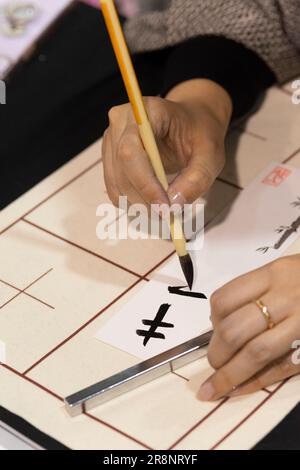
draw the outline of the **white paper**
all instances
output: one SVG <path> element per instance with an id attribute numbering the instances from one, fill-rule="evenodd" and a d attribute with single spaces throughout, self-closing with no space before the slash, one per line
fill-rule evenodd
<path id="1" fill-rule="evenodd" d="M 196 273 L 193 291 L 205 294 L 208 299 L 191 298 L 168 293 L 168 287 L 183 285 L 183 278 L 178 259 L 174 256 L 134 298 L 97 332 L 96 338 L 143 359 L 148 358 L 167 350 L 210 329 L 210 317 L 209 297 L 215 290 L 234 278 L 270 262 L 279 257 L 298 236 L 297 225 L 300 233 L 300 178 L 300 170 L 286 165 L 272 164 L 249 185 L 237 198 L 205 231 L 204 245 L 201 250 L 191 252 Z M 150 338 L 147 344 L 143 344 L 144 337 L 137 335 L 136 330 L 149 330 L 150 325 L 143 325 L 142 320 L 154 320 L 162 303 L 171 305 L 162 321 L 173 324 L 174 328 L 166 327 L 158 327 L 157 332 L 164 334 L 165 338 Z"/>

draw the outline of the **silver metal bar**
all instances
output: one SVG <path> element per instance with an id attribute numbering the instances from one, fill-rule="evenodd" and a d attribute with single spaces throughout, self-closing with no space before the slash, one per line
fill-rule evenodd
<path id="1" fill-rule="evenodd" d="M 84 389 L 65 398 L 65 404 L 68 411 L 71 416 L 76 416 L 95 407 L 141 386 L 185 365 L 190 363 L 204 356 L 206 352 L 203 348 L 208 345 L 212 335 L 210 331 L 143 362 L 129 368 Z"/>

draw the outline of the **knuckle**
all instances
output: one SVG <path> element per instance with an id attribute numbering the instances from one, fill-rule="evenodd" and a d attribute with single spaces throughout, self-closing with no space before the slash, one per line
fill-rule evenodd
<path id="1" fill-rule="evenodd" d="M 254 391 L 262 390 L 266 385 L 263 378 L 259 376 L 258 376 L 251 380 L 251 389 L 254 393 Z"/>
<path id="2" fill-rule="evenodd" d="M 222 385 L 223 388 L 227 390 L 231 390 L 233 386 L 234 386 L 237 384 L 233 383 L 233 381 L 229 374 L 224 369 L 220 369 L 217 373 L 219 377 L 219 381 Z"/>
<path id="3" fill-rule="evenodd" d="M 259 366 L 263 366 L 269 362 L 270 362 L 271 356 L 271 351 L 269 347 L 265 343 L 260 340 L 259 341 L 257 340 L 258 341 L 253 341 L 246 346 L 246 353 L 252 362 Z"/>
<path id="4" fill-rule="evenodd" d="M 119 116 L 119 112 L 118 107 L 113 107 L 109 110 L 108 114 L 109 122 L 112 123 L 116 120 L 117 116 Z"/>
<path id="5" fill-rule="evenodd" d="M 214 329 L 216 329 L 217 324 L 218 326 L 218 322 L 219 318 L 218 315 L 216 315 L 211 309 L 210 320 Z"/>
<path id="6" fill-rule="evenodd" d="M 225 320 L 216 328 L 216 331 L 221 340 L 228 345 L 232 346 L 232 347 L 236 345 L 238 342 L 238 335 L 235 328 Z"/>
<path id="7" fill-rule="evenodd" d="M 209 190 L 213 183 L 215 178 L 206 170 L 202 170 L 201 175 L 201 186 L 203 191 L 206 192 Z"/>
<path id="8" fill-rule="evenodd" d="M 207 354 L 207 358 L 208 362 L 211 366 L 212 368 L 217 369 L 219 364 L 218 363 L 217 357 L 215 355 L 211 350 L 209 347 Z"/>
<path id="9" fill-rule="evenodd" d="M 270 267 L 272 274 L 275 273 L 273 274 L 281 273 L 282 275 L 286 272 L 289 272 L 291 265 L 293 262 L 291 257 L 281 257 L 283 258 L 279 258 L 271 263 Z"/>
<path id="10" fill-rule="evenodd" d="M 221 291 L 222 290 L 218 289 L 211 295 L 210 301 L 212 314 L 216 317 L 218 316 L 218 312 L 220 312 L 222 303 L 222 298 Z"/>
<path id="11" fill-rule="evenodd" d="M 157 183 L 155 177 L 150 178 L 145 182 L 139 182 L 137 188 L 143 195 L 146 200 L 151 202 L 157 199 L 158 199 L 157 192 L 158 188 L 157 187 Z"/>
<path id="12" fill-rule="evenodd" d="M 122 162 L 126 163 L 131 162 L 133 158 L 133 154 L 136 141 L 134 137 L 132 136 L 127 136 L 129 135 L 125 136 L 120 140 L 118 152 L 118 156 Z"/>
<path id="13" fill-rule="evenodd" d="M 202 167 L 197 167 L 195 172 L 189 174 L 188 183 L 192 191 L 194 191 L 198 194 L 202 194 L 207 192 L 210 188 L 214 182 L 214 178 L 210 172 L 201 166 Z"/>
<path id="14" fill-rule="evenodd" d="M 119 120 L 122 113 L 122 108 L 123 110 L 124 105 L 118 105 L 120 106 L 115 106 L 110 109 L 108 113 L 108 116 L 110 124 L 114 124 Z"/>
<path id="15" fill-rule="evenodd" d="M 104 177 L 105 185 L 108 197 L 114 206 L 118 207 L 119 205 L 119 194 L 117 188 L 116 188 L 114 183 L 109 176 L 105 168 L 104 169 Z"/>
<path id="16" fill-rule="evenodd" d="M 115 207 L 117 207 L 119 206 L 119 202 L 118 197 L 114 191 L 109 187 L 107 187 L 107 193 L 110 200 Z"/>
<path id="17" fill-rule="evenodd" d="M 206 140 L 205 145 L 205 149 L 207 154 L 211 156 L 219 156 L 223 154 L 224 154 L 224 145 L 222 141 L 218 139 L 214 138 L 210 138 Z"/>
<path id="18" fill-rule="evenodd" d="M 300 293 L 300 289 L 299 285 L 298 280 L 300 276 L 300 267 L 299 258 L 294 255 L 290 256 L 286 256 L 278 259 L 269 264 L 269 283 L 271 286 L 275 285 L 280 286 L 281 293 L 284 290 L 289 290 L 288 296 L 294 298 L 296 302 L 299 297 Z M 293 284 L 293 288 L 291 287 Z"/>
<path id="19" fill-rule="evenodd" d="M 291 373 L 292 373 L 294 366 L 290 358 L 288 358 L 284 360 L 277 364 L 277 367 L 276 367 L 280 376 L 281 377 L 286 377 Z"/>
<path id="20" fill-rule="evenodd" d="M 150 120 L 153 124 L 155 124 L 160 123 L 164 121 L 166 116 L 166 103 L 164 99 L 157 97 L 148 97 L 145 102 L 147 107 Z"/>
<path id="21" fill-rule="evenodd" d="M 164 104 L 165 100 L 159 97 L 145 97 L 145 102 L 146 106 L 149 108 L 151 114 L 160 113 L 163 108 L 164 108 Z"/>
<path id="22" fill-rule="evenodd" d="M 226 160 L 225 155 L 225 151 L 223 146 L 217 153 L 216 168 L 216 173 L 219 175 L 221 173 L 225 166 Z"/>
<path id="23" fill-rule="evenodd" d="M 106 129 L 103 135 L 103 141 L 101 151 L 102 158 L 103 158 L 104 160 L 107 155 L 107 147 L 108 133 L 109 133 L 108 129 Z"/>

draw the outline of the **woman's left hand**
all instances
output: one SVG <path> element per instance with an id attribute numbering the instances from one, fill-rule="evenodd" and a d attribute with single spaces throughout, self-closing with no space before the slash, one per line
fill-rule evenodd
<path id="1" fill-rule="evenodd" d="M 228 283 L 213 294 L 211 300 L 212 320 L 214 332 L 208 351 L 208 360 L 216 371 L 201 387 L 198 397 L 202 400 L 215 400 L 225 396 L 235 396 L 253 392 L 292 376 L 300 373 L 300 336 L 300 254 L 279 259 L 261 268 L 240 277 Z M 267 307 L 275 327 L 268 329 L 268 322 L 262 311 L 256 304 L 256 300 L 261 300 Z"/>

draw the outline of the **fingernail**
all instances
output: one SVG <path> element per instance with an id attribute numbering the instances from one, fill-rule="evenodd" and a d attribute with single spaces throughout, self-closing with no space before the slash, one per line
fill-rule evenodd
<path id="1" fill-rule="evenodd" d="M 171 207 L 172 205 L 181 207 L 181 211 L 183 209 L 185 204 L 186 204 L 186 200 L 184 197 L 181 192 L 176 192 L 172 190 L 171 189 L 168 193 L 170 203 Z"/>
<path id="2" fill-rule="evenodd" d="M 240 395 L 241 394 L 241 390 L 240 387 L 233 387 L 232 391 L 229 395 L 229 397 L 235 397 Z"/>
<path id="3" fill-rule="evenodd" d="M 212 400 L 216 393 L 216 391 L 211 381 L 206 381 L 201 387 L 198 394 L 198 398 L 202 401 L 208 401 Z"/>

